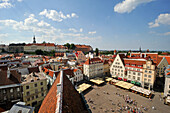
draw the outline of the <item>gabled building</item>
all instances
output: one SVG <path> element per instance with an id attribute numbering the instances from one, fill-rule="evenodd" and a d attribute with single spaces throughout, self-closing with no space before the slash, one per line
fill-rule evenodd
<path id="1" fill-rule="evenodd" d="M 8 70 L 10 69 L 6 70 L 5 68 L 2 69 L 1 67 L 0 72 L 0 77 L 1 75 L 0 80 L 0 104 L 1 108 L 6 109 L 4 110 L 9 110 L 12 106 L 14 104 L 20 101 L 22 101 L 22 94 L 21 79 L 21 74 L 16 70 Z"/>
<path id="2" fill-rule="evenodd" d="M 72 84 L 69 80 L 65 73 L 66 72 L 61 71 L 60 72 L 57 76 L 56 79 L 53 84 L 47 95 L 43 101 L 41 106 L 39 110 L 39 113 L 72 113 L 88 113 L 88 109 L 86 107 L 84 102 L 85 102 L 76 90 Z"/>
<path id="3" fill-rule="evenodd" d="M 83 52 L 82 51 L 78 51 L 75 53 L 76 57 L 76 58 L 79 64 L 81 64 L 85 63 L 86 59 L 86 58 Z"/>
<path id="4" fill-rule="evenodd" d="M 85 76 L 86 77 L 84 78 L 88 80 L 92 78 L 99 77 L 99 76 L 102 77 L 103 75 L 104 70 L 103 67 L 103 61 L 99 58 L 89 58 L 83 65 L 83 72 Z"/>
<path id="5" fill-rule="evenodd" d="M 56 45 L 55 47 L 55 51 L 60 53 L 64 53 L 64 52 L 68 51 L 68 47 L 61 45 Z"/>
<path id="6" fill-rule="evenodd" d="M 125 71 L 125 67 L 123 62 L 123 58 L 125 58 L 125 55 L 123 54 L 117 54 L 117 55 L 112 64 L 110 68 L 110 73 L 112 77 L 121 79 L 126 78 L 125 74 L 126 76 Z"/>

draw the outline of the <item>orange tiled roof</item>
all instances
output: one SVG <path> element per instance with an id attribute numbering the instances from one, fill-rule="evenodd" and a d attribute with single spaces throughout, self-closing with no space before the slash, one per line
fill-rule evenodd
<path id="1" fill-rule="evenodd" d="M 88 64 L 98 63 L 102 63 L 103 61 L 99 58 L 93 58 L 86 60 L 87 61 L 83 64 L 90 65 Z"/>

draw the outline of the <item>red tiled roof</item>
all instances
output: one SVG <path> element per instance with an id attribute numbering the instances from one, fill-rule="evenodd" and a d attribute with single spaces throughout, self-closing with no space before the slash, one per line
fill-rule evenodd
<path id="1" fill-rule="evenodd" d="M 16 70 L 10 70 L 10 76 L 11 77 L 7 78 L 7 71 L 5 71 L 1 70 L 0 72 L 1 76 L 0 81 L 0 86 L 13 84 L 17 84 L 21 83 L 21 74 L 17 72 L 19 71 Z"/>
<path id="2" fill-rule="evenodd" d="M 132 60 L 126 59 L 122 60 L 124 61 L 125 66 L 130 66 L 135 65 L 136 68 L 141 68 L 136 66 L 141 65 L 143 66 L 143 64 L 146 64 L 146 61 Z M 130 65 L 127 65 L 128 64 Z"/>
<path id="3" fill-rule="evenodd" d="M 60 81 L 60 74 L 59 73 L 57 77 L 56 78 L 56 79 L 53 84 L 51 88 L 43 101 L 40 108 L 38 113 L 55 113 L 56 108 L 57 106 L 56 107 L 57 103 L 57 85 Z"/>
<path id="4" fill-rule="evenodd" d="M 165 57 L 169 65 L 170 65 L 170 56 L 163 56 L 159 55 L 159 57 Z"/>
<path id="5" fill-rule="evenodd" d="M 88 59 L 84 64 L 89 65 L 89 64 L 98 63 L 102 63 L 102 60 L 99 58 L 90 58 L 92 59 Z"/>
<path id="6" fill-rule="evenodd" d="M 60 90 L 63 90 L 63 92 L 61 92 L 62 98 L 61 100 L 57 100 L 60 98 L 57 95 L 57 84 L 60 83 L 60 76 L 62 76 L 60 72 L 56 78 L 56 79 L 53 84 L 51 88 L 43 101 L 38 113 L 53 113 L 57 112 L 56 110 L 59 104 L 60 105 L 62 106 L 62 109 L 58 108 L 64 113 L 88 113 L 87 109 L 86 109 L 84 104 L 79 94 L 74 87 L 70 81 L 67 77 L 65 72 L 63 72 L 63 81 L 61 81 L 61 85 L 63 85 Z M 58 102 L 60 103 L 57 103 Z"/>
<path id="7" fill-rule="evenodd" d="M 170 72 L 168 72 L 167 75 L 170 75 Z"/>

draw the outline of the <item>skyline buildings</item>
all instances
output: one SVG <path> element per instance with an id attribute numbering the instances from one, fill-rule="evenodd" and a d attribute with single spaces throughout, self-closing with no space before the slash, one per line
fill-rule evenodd
<path id="1" fill-rule="evenodd" d="M 6 0 L 0 0 L 0 43 L 5 43 L 5 44 L 22 42 L 28 43 L 32 43 L 32 36 L 35 35 L 38 42 L 42 43 L 43 41 L 56 43 L 59 44 L 71 43 L 80 44 L 89 44 L 94 48 L 98 48 L 102 50 L 123 49 L 138 49 L 140 45 L 145 50 L 149 48 L 151 50 L 170 50 L 169 44 L 170 40 L 169 36 L 170 24 L 170 10 L 169 6 L 170 2 L 167 0 L 144 0 L 141 2 L 140 0 L 136 0 L 133 2 L 130 0 L 118 0 L 112 1 L 114 0 L 102 1 L 104 0 L 82 1 L 73 0 L 71 1 L 66 0 L 58 1 L 60 0 L 54 1 L 55 0 L 45 1 L 41 2 L 40 0 L 32 1 L 34 0 L 16 0 L 12 1 Z"/>

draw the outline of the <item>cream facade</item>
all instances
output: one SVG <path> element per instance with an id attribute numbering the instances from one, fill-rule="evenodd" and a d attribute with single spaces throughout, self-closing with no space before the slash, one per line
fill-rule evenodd
<path id="1" fill-rule="evenodd" d="M 33 45 L 27 46 L 28 45 L 24 46 L 24 51 L 29 52 L 35 52 L 37 50 L 44 50 L 44 46 Z"/>
<path id="2" fill-rule="evenodd" d="M 23 96 L 23 100 L 26 104 L 27 106 L 31 106 L 35 107 L 39 105 L 40 105 L 47 93 L 47 80 L 42 74 L 38 73 L 32 73 L 30 74 L 22 77 L 25 78 L 23 82 L 22 81 Z"/>
<path id="3" fill-rule="evenodd" d="M 74 75 L 74 80 L 75 82 L 79 82 L 83 80 L 83 75 L 81 70 L 79 69 L 75 69 L 73 70 L 75 77 Z"/>
<path id="4" fill-rule="evenodd" d="M 143 75 L 142 79 L 143 77 L 142 82 L 142 86 L 146 88 L 153 89 L 154 83 L 156 79 L 156 74 L 155 65 L 151 62 L 153 61 L 148 60 L 150 61 L 145 62 L 147 63 L 143 65 Z"/>
<path id="5" fill-rule="evenodd" d="M 83 71 L 85 76 L 85 79 L 89 80 L 89 79 L 101 76 L 103 76 L 104 69 L 103 68 L 103 62 L 98 58 L 91 58 L 93 59 L 89 59 L 84 63 L 83 67 Z"/>
<path id="6" fill-rule="evenodd" d="M 170 96 L 170 64 L 165 71 L 165 80 L 164 93 L 164 97 L 166 97 Z"/>
<path id="7" fill-rule="evenodd" d="M 166 68 L 168 65 L 168 63 L 165 57 L 163 57 L 159 64 L 157 66 L 156 73 L 157 71 L 156 75 L 159 77 L 162 77 L 166 74 L 164 73 Z"/>
<path id="8" fill-rule="evenodd" d="M 115 59 L 110 68 L 110 73 L 112 77 L 118 77 L 122 78 L 126 77 L 124 71 L 125 71 L 125 67 L 123 63 L 121 58 L 120 58 L 119 54 L 118 54 Z"/>

